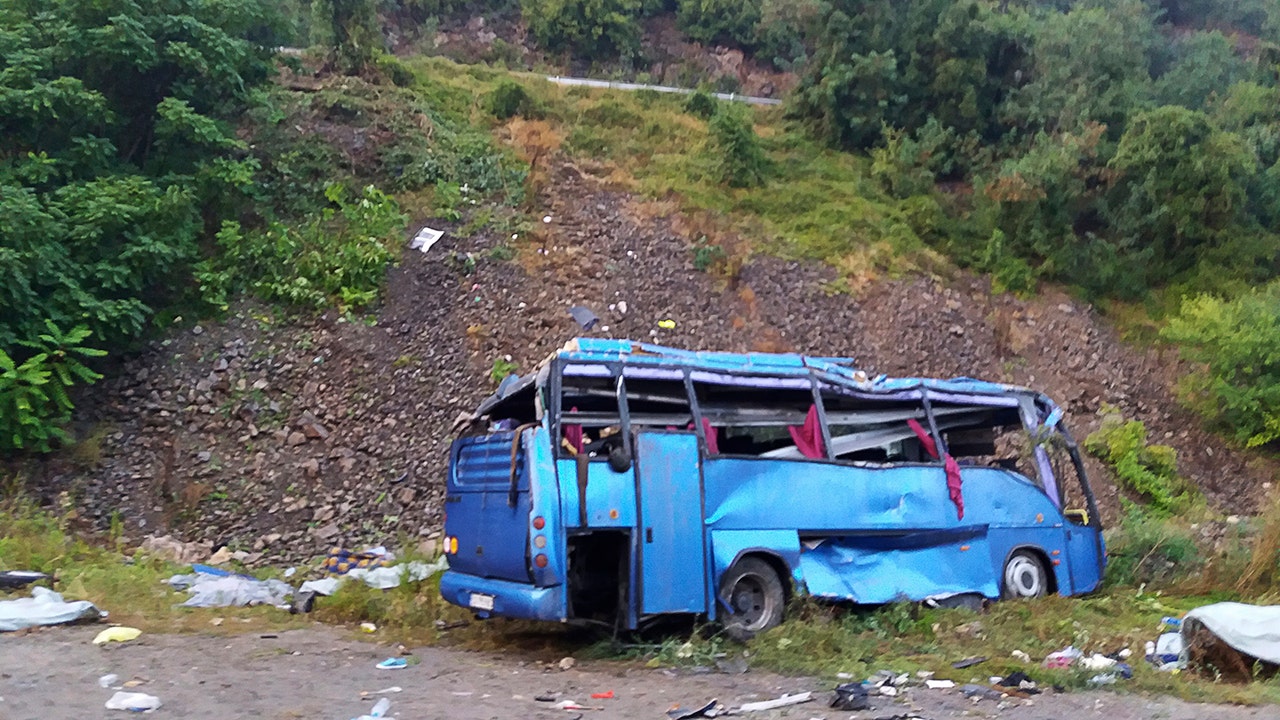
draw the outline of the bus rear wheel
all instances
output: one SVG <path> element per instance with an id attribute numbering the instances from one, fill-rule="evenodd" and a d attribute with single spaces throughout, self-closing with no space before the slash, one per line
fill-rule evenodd
<path id="1" fill-rule="evenodd" d="M 744 641 L 759 633 L 776 626 L 782 621 L 785 603 L 785 591 L 780 576 L 769 563 L 757 557 L 748 557 L 738 560 L 721 578 L 721 597 L 728 606 L 728 612 L 723 622 L 726 633 L 732 640 Z"/>
<path id="2" fill-rule="evenodd" d="M 1021 549 L 1011 555 L 1005 565 L 1003 575 L 1003 596 L 1007 599 L 1016 599 L 1040 597 L 1046 595 L 1049 585 L 1049 578 L 1044 565 L 1034 553 Z"/>

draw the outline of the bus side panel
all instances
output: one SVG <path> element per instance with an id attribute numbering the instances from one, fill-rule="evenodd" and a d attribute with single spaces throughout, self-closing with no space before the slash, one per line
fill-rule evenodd
<path id="1" fill-rule="evenodd" d="M 711 530 L 778 530 L 798 532 L 802 538 L 835 540 L 830 546 L 802 563 L 798 570 L 812 593 L 863 599 L 859 566 L 874 566 L 882 575 L 876 597 L 899 591 L 914 600 L 951 592 L 977 592 L 995 598 L 1007 551 L 1017 543 L 1039 547 L 1050 558 L 1060 558 L 1064 549 L 1062 516 L 1041 491 L 1024 478 L 996 468 L 967 467 L 962 470 L 965 513 L 962 519 L 949 496 L 944 469 L 939 465 L 856 466 L 824 462 L 724 457 L 704 461 L 707 522 Z M 1058 587 L 1072 587 L 1064 565 L 1053 568 L 1063 578 Z M 996 543 L 995 528 L 1005 529 Z"/>
<path id="2" fill-rule="evenodd" d="M 980 593 L 987 597 L 997 597 L 1000 589 L 993 575 L 987 539 L 979 530 L 963 533 L 930 531 L 890 535 L 853 535 L 823 539 L 816 547 L 803 549 L 800 565 L 808 592 L 814 596 L 872 604 L 888 603 L 905 598 L 920 600 L 931 596 L 961 593 Z"/>
<path id="3" fill-rule="evenodd" d="M 579 498 L 577 462 L 573 459 L 558 459 L 555 463 L 560 484 L 563 525 L 568 528 L 633 528 L 637 525 L 634 468 L 621 473 L 615 472 L 604 459 L 588 462 L 586 496 L 586 525 L 582 525 Z"/>

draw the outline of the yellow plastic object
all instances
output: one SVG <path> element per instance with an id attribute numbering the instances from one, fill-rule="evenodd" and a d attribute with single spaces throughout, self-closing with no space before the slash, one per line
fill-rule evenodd
<path id="1" fill-rule="evenodd" d="M 1083 509 L 1069 509 L 1064 512 L 1064 516 L 1069 520 L 1077 524 L 1088 526 L 1089 524 L 1089 516 L 1087 510 Z"/>
<path id="2" fill-rule="evenodd" d="M 663 329 L 673 329 L 676 327 L 676 323 L 672 320 L 668 319 L 665 319 L 658 322 L 658 326 Z"/>
<path id="3" fill-rule="evenodd" d="M 100 645 L 110 642 L 125 642 L 133 640 L 140 636 L 142 631 L 136 628 L 126 627 L 121 626 L 109 628 L 102 631 L 96 636 L 92 642 L 96 645 Z"/>

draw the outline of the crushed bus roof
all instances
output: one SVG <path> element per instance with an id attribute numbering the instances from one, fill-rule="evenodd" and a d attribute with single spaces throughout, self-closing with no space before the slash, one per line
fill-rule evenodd
<path id="1" fill-rule="evenodd" d="M 673 365 L 711 372 L 761 374 L 780 376 L 807 376 L 818 370 L 834 380 L 841 380 L 865 392 L 898 392 L 923 388 L 944 393 L 996 395 L 1019 394 L 1040 395 L 1029 388 L 963 377 L 947 379 L 916 377 L 893 378 L 883 375 L 871 377 L 857 367 L 854 359 L 845 357 L 821 357 L 790 353 L 736 353 L 717 351 L 691 351 L 654 344 L 628 340 L 576 338 L 550 357 L 574 363 L 610 363 L 623 362 L 630 365 Z"/>

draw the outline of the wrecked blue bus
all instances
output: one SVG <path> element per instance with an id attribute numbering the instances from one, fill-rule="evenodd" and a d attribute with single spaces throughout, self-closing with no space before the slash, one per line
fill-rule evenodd
<path id="1" fill-rule="evenodd" d="M 633 629 L 669 614 L 690 614 L 715 621 L 744 636 L 780 623 L 788 597 L 796 594 L 868 604 L 980 595 L 990 599 L 1084 594 L 1098 587 L 1106 563 L 1099 516 L 1079 453 L 1056 404 L 1034 390 L 964 378 L 948 380 L 868 377 L 849 359 L 784 354 L 697 352 L 620 340 L 576 339 L 524 377 L 511 377 L 470 416 L 460 419 L 448 466 L 444 530 L 449 566 L 439 585 L 444 598 L 482 618 L 506 617 L 602 625 L 616 630 Z"/>

